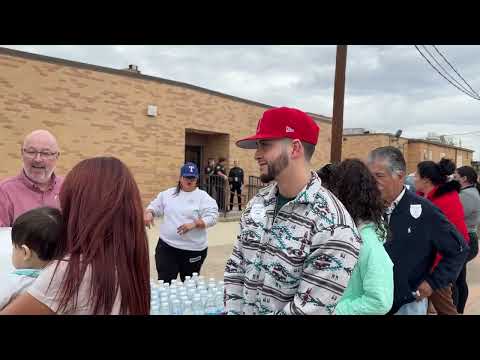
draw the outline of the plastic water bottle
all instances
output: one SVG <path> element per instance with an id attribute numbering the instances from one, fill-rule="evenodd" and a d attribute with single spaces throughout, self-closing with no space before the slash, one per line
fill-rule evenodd
<path id="1" fill-rule="evenodd" d="M 183 311 L 182 306 L 179 299 L 175 298 L 174 298 L 171 303 L 171 314 L 174 315 L 182 315 Z"/>
<path id="2" fill-rule="evenodd" d="M 192 275 L 192 281 L 193 281 L 195 285 L 197 285 L 198 279 L 199 274 L 196 272 L 195 271 Z"/>
<path id="3" fill-rule="evenodd" d="M 193 298 L 192 306 L 194 315 L 204 315 L 205 313 L 204 308 L 202 304 L 201 298 L 199 294 L 196 294 Z"/>
<path id="4" fill-rule="evenodd" d="M 152 300 L 150 304 L 150 314 L 153 315 L 158 315 L 159 303 L 158 299 L 154 299 L 156 300 Z"/>
<path id="5" fill-rule="evenodd" d="M 217 314 L 221 315 L 225 314 L 224 295 L 222 291 L 218 291 L 217 290 L 215 299 L 216 299 Z"/>
<path id="6" fill-rule="evenodd" d="M 188 300 L 189 302 L 189 298 L 186 296 L 182 296 L 181 298 L 180 296 L 180 301 L 183 308 L 185 308 L 185 305 Z"/>
<path id="7" fill-rule="evenodd" d="M 183 311 L 183 315 L 194 315 L 192 304 L 192 301 L 188 300 L 186 300 L 184 304 Z"/>
<path id="8" fill-rule="evenodd" d="M 211 295 L 213 294 L 208 294 L 206 298 L 206 302 L 205 311 L 207 315 L 216 315 L 217 311 L 216 303 L 215 301 L 215 297 Z"/>
<path id="9" fill-rule="evenodd" d="M 170 307 L 168 302 L 163 302 L 160 304 L 160 308 L 158 314 L 161 315 L 170 315 Z"/>
<path id="10" fill-rule="evenodd" d="M 164 282 L 164 280 L 158 280 L 157 283 L 158 281 L 158 285 L 163 286 Z"/>
<path id="11" fill-rule="evenodd" d="M 175 279 L 173 280 L 171 280 L 170 285 L 171 286 L 175 285 L 177 282 L 177 280 Z"/>

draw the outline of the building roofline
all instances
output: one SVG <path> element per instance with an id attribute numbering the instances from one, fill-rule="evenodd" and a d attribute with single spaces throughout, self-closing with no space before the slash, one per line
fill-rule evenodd
<path id="1" fill-rule="evenodd" d="M 409 143 L 424 143 L 445 147 L 474 153 L 474 150 L 461 147 L 437 142 L 423 139 L 416 139 L 410 138 L 400 137 L 400 139 L 408 140 Z M 390 133 L 368 133 L 364 134 L 344 134 L 343 137 L 358 136 L 365 136 L 380 135 L 384 136 L 395 137 L 395 135 Z"/>
<path id="2" fill-rule="evenodd" d="M 356 136 L 365 136 L 380 135 L 384 136 L 395 137 L 395 135 L 390 133 L 364 133 L 360 134 L 343 134 L 343 137 Z M 410 139 L 400 136 L 399 139 L 409 140 Z"/>
<path id="3" fill-rule="evenodd" d="M 127 77 L 144 80 L 157 82 L 177 86 L 210 94 L 249 104 L 267 108 L 274 108 L 275 106 L 270 105 L 242 98 L 208 89 L 190 84 L 158 77 L 131 72 L 125 70 L 117 69 L 96 65 L 75 61 L 43 55 L 37 54 L 1 47 L 0 48 L 0 55 L 6 55 L 45 62 L 73 67 Z M 331 118 L 320 114 L 308 113 L 315 120 L 328 123 L 331 123 Z"/>
<path id="4" fill-rule="evenodd" d="M 428 140 L 422 139 L 408 139 L 409 143 L 424 143 L 451 148 L 464 151 L 471 152 L 472 152 L 473 154 L 474 150 L 457 146 L 453 145 L 446 144 Z"/>

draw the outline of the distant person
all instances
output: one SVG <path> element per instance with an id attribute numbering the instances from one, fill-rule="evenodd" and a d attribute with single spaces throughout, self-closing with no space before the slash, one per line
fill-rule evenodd
<path id="1" fill-rule="evenodd" d="M 97 157 L 80 161 L 67 175 L 61 189 L 60 198 L 65 235 L 60 237 L 53 260 L 40 273 L 38 277 L 26 291 L 14 299 L 0 314 L 23 315 L 51 315 L 55 314 L 76 315 L 148 315 L 150 311 L 150 287 L 148 241 L 143 219 L 143 212 L 139 189 L 129 169 L 119 160 L 113 157 Z"/>
<path id="2" fill-rule="evenodd" d="M 228 177 L 226 174 L 225 166 L 226 160 L 224 157 L 220 157 L 216 166 L 215 165 L 214 175 L 219 176 L 224 181 L 219 181 L 218 180 L 216 189 L 218 206 L 220 211 L 224 211 L 226 206 L 225 201 L 226 201 L 225 197 L 225 193 L 226 183 L 228 181 Z"/>
<path id="3" fill-rule="evenodd" d="M 198 169 L 194 163 L 185 163 L 180 170 L 180 177 L 177 185 L 162 192 L 151 202 L 145 211 L 144 219 L 147 228 L 154 224 L 154 217 L 164 216 L 164 221 L 160 226 L 160 235 L 155 252 L 155 257 L 158 279 L 168 282 L 176 279 L 179 274 L 183 282 L 186 276 L 191 276 L 194 272 L 199 273 L 207 255 L 208 248 L 207 233 L 206 229 L 216 224 L 218 217 L 218 208 L 216 202 L 204 191 L 197 188 L 198 176 Z"/>
<path id="4" fill-rule="evenodd" d="M 437 289 L 443 289 L 456 280 L 467 256 L 468 248 L 464 238 L 446 218 L 437 207 L 427 200 L 413 193 L 405 188 L 404 183 L 406 171 L 406 163 L 402 153 L 399 149 L 391 146 L 376 148 L 368 156 L 368 166 L 376 180 L 383 199 L 388 206 L 385 212 L 385 219 L 389 224 L 390 236 L 384 246 L 394 265 L 394 299 L 392 308 L 389 313 L 401 315 L 427 315 L 428 297 Z M 438 252 L 442 253 L 443 257 L 435 268 L 431 271 L 436 256 Z"/>
<path id="5" fill-rule="evenodd" d="M 328 163 L 318 170 L 317 169 L 317 173 L 320 178 L 322 182 L 322 186 L 330 190 L 332 187 L 332 177 L 335 170 L 337 166 L 336 164 Z"/>
<path id="6" fill-rule="evenodd" d="M 207 193 L 212 196 L 213 192 L 213 191 L 210 179 L 211 176 L 214 175 L 215 167 L 215 161 L 213 158 L 209 158 L 207 166 L 204 169 L 205 180 L 206 190 Z"/>
<path id="7" fill-rule="evenodd" d="M 418 164 L 415 179 L 415 186 L 418 193 L 426 198 L 439 208 L 450 222 L 455 226 L 457 230 L 463 237 L 467 243 L 469 242 L 468 233 L 464 218 L 464 214 L 463 207 L 458 194 L 461 188 L 460 183 L 454 180 L 448 182 L 448 176 L 454 173 L 456 166 L 451 160 L 443 158 L 438 164 L 432 161 L 423 161 Z M 454 303 L 453 290 L 453 286 L 457 279 L 454 279 L 451 284 L 444 288 L 436 289 L 428 299 L 439 315 L 458 315 L 457 309 Z M 442 257 L 438 252 L 432 268 L 434 269 L 438 264 Z"/>
<path id="8" fill-rule="evenodd" d="M 60 211 L 57 209 L 47 207 L 43 207 L 28 211 L 18 217 L 13 224 L 12 233 L 12 241 L 13 253 L 12 260 L 15 271 L 9 274 L 2 274 L 3 278 L 0 281 L 0 310 L 10 303 L 13 299 L 26 290 L 38 277 L 41 271 L 54 257 L 57 251 L 57 245 L 63 235 L 63 222 Z"/>
<path id="9" fill-rule="evenodd" d="M 228 177 L 230 184 L 230 211 L 234 210 L 233 209 L 234 197 L 235 192 L 237 194 L 238 208 L 240 212 L 242 209 L 242 201 L 241 197 L 242 191 L 242 187 L 244 183 L 244 173 L 243 169 L 238 166 L 238 161 L 234 160 L 234 168 L 230 169 Z"/>
<path id="10" fill-rule="evenodd" d="M 477 181 L 478 177 L 476 172 L 471 166 L 463 166 L 455 170 L 454 179 L 458 181 L 461 185 L 460 198 L 463 206 L 466 224 L 470 241 L 470 251 L 466 262 L 471 261 L 478 255 L 478 237 L 477 233 L 480 222 L 480 186 Z M 458 313 L 463 314 L 468 297 L 467 272 L 467 267 L 465 263 L 455 285 L 454 297 Z"/>
<path id="11" fill-rule="evenodd" d="M 340 163 L 332 174 L 331 190 L 344 205 L 354 220 L 359 230 L 362 241 L 359 259 L 346 289 L 335 310 L 337 315 L 383 315 L 388 313 L 392 307 L 394 290 L 393 264 L 384 247 L 388 232 L 388 226 L 384 221 L 382 217 L 385 207 L 375 179 L 363 162 L 357 159 L 347 159 Z"/>
<path id="12" fill-rule="evenodd" d="M 324 189 L 317 174 L 310 170 L 310 162 L 318 140 L 319 126 L 307 113 L 296 109 L 283 107 L 266 110 L 259 121 L 256 134 L 237 141 L 237 146 L 247 149 L 255 149 L 255 159 L 259 166 L 261 182 L 276 181 L 262 189 L 250 200 L 240 220 L 240 232 L 225 269 L 225 300 L 227 313 L 246 315 L 270 315 L 279 314 L 296 315 L 333 314 L 336 306 L 343 294 L 358 259 L 361 242 L 355 223 L 343 205 L 331 192 Z"/>
<path id="13" fill-rule="evenodd" d="M 415 180 L 415 173 L 411 173 L 405 177 L 405 182 L 404 180 L 405 186 L 406 188 L 412 192 L 416 193 Z"/>
<path id="14" fill-rule="evenodd" d="M 35 130 L 26 136 L 20 150 L 23 164 L 23 168 L 18 176 L 7 178 L 0 182 L 0 227 L 11 227 L 17 217 L 29 210 L 34 208 L 46 206 L 59 208 L 59 200 L 58 196 L 64 178 L 55 175 L 55 169 L 60 153 L 57 141 L 51 133 L 45 130 Z"/>

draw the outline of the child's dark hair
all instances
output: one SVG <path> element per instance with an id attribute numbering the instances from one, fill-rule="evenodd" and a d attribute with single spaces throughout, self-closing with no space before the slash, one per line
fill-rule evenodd
<path id="1" fill-rule="evenodd" d="M 332 180 L 334 173 L 335 170 L 338 165 L 336 164 L 329 163 L 325 165 L 320 169 L 316 171 L 322 182 L 322 186 L 330 190 L 331 190 L 333 183 L 332 185 Z"/>
<path id="2" fill-rule="evenodd" d="M 31 250 L 35 252 L 40 259 L 44 261 L 50 261 L 56 257 L 58 239 L 63 236 L 64 228 L 61 212 L 57 209 L 49 207 L 41 207 L 26 212 L 17 218 L 14 223 L 12 229 L 12 243 L 17 247 L 24 245 L 28 246 Z"/>

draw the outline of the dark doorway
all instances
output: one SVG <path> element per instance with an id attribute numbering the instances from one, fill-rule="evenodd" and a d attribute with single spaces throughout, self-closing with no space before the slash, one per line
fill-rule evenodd
<path id="1" fill-rule="evenodd" d="M 192 162 L 196 164 L 199 170 L 199 184 L 203 184 L 202 157 L 202 146 L 194 145 L 186 145 L 185 148 L 185 162 Z"/>

